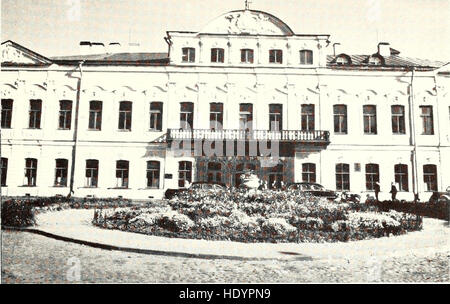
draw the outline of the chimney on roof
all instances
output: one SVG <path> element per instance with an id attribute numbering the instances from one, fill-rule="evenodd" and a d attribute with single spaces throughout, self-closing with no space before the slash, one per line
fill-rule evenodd
<path id="1" fill-rule="evenodd" d="M 103 43 L 97 42 L 92 42 L 91 47 L 91 54 L 102 54 L 106 53 L 105 46 Z"/>
<path id="2" fill-rule="evenodd" d="M 129 43 L 128 48 L 129 46 L 129 52 L 132 53 L 137 53 L 139 51 L 140 47 L 140 43 Z"/>
<path id="3" fill-rule="evenodd" d="M 385 42 L 380 42 L 378 45 L 378 54 L 382 56 L 383 57 L 387 57 L 391 56 L 390 45 L 389 43 Z"/>
<path id="4" fill-rule="evenodd" d="M 79 43 L 80 49 L 80 54 L 83 55 L 89 55 L 91 52 L 91 42 L 87 41 L 82 41 Z"/>
<path id="5" fill-rule="evenodd" d="M 121 44 L 118 42 L 110 42 L 107 48 L 107 52 L 111 54 L 121 53 Z"/>
<path id="6" fill-rule="evenodd" d="M 339 43 L 334 43 L 333 46 L 333 55 L 336 56 L 337 54 L 336 49 L 337 51 L 337 46 L 341 44 Z"/>

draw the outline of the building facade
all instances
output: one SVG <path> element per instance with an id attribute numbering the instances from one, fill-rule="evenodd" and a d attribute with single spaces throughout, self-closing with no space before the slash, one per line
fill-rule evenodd
<path id="1" fill-rule="evenodd" d="M 401 57 L 400 52 L 381 42 L 373 55 L 333 54 L 329 35 L 298 35 L 279 19 L 267 13 L 253 10 L 241 10 L 227 13 L 215 19 L 199 32 L 167 32 L 168 53 L 122 53 L 113 42 L 107 50 L 102 43 L 80 42 L 82 55 L 47 58 L 11 41 L 2 42 L 1 182 L 3 196 L 35 196 L 70 195 L 78 197 L 121 197 L 133 199 L 161 198 L 165 189 L 183 187 L 185 181 L 215 181 L 239 187 L 241 174 L 249 169 L 268 182 L 269 186 L 305 181 L 316 182 L 334 190 L 372 194 L 375 182 L 381 183 L 381 199 L 388 198 L 391 182 L 397 182 L 400 199 L 412 200 L 415 194 L 427 201 L 432 191 L 445 189 L 450 183 L 450 109 L 448 64 Z"/>

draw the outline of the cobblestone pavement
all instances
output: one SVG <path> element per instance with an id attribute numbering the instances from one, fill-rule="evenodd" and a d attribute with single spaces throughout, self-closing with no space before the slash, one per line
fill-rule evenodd
<path id="1" fill-rule="evenodd" d="M 116 251 L 108 251 L 60 241 L 25 232 L 2 231 L 2 283 L 71 283 L 73 262 L 80 260 L 80 283 L 254 283 L 297 283 L 312 282 L 316 283 L 375 282 L 449 282 L 450 265 L 449 267 L 450 254 L 449 250 L 438 250 L 429 249 L 401 256 L 386 256 L 382 258 L 359 257 L 351 260 L 343 259 L 303 261 L 283 261 L 271 260 L 261 261 L 209 260 L 128 253 Z"/>

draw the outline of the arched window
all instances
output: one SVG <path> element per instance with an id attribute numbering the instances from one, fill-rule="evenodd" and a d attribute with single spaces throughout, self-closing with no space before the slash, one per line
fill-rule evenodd
<path id="1" fill-rule="evenodd" d="M 96 188 L 98 185 L 98 183 L 99 161 L 97 160 L 86 160 L 86 170 L 85 174 L 86 180 L 86 187 L 91 188 Z"/>
<path id="2" fill-rule="evenodd" d="M 350 60 L 349 57 L 342 55 L 337 57 L 335 62 L 336 62 L 337 65 L 348 65 L 350 64 Z"/>
<path id="3" fill-rule="evenodd" d="M 300 53 L 300 64 L 305 65 L 312 65 L 313 63 L 313 51 L 309 50 L 301 50 Z"/>
<path id="4" fill-rule="evenodd" d="M 382 57 L 375 55 L 374 55 L 369 58 L 368 63 L 370 65 L 374 65 L 378 66 L 383 64 L 383 60 Z"/>
<path id="5" fill-rule="evenodd" d="M 118 126 L 119 130 L 124 130 L 131 131 L 132 117 L 132 102 L 126 101 L 122 101 L 121 103 L 120 101 L 119 114 L 119 122 Z"/>
<path id="6" fill-rule="evenodd" d="M 128 188 L 129 184 L 129 161 L 128 161 L 121 160 L 116 162 L 116 187 L 119 188 Z"/>

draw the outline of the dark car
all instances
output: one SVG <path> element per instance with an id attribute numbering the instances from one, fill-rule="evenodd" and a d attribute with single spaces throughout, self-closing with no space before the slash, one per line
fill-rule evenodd
<path id="1" fill-rule="evenodd" d="M 290 190 L 300 190 L 300 191 L 313 196 L 320 197 L 324 197 L 330 200 L 333 200 L 337 198 L 337 194 L 335 191 L 326 189 L 321 185 L 316 183 L 303 182 L 301 183 L 293 183 L 288 185 L 287 189 Z"/>
<path id="2" fill-rule="evenodd" d="M 189 188 L 189 189 L 184 188 L 176 189 L 167 189 L 165 193 L 165 198 L 168 199 L 172 199 L 172 198 L 180 193 L 185 192 L 202 189 L 205 190 L 213 190 L 215 191 L 220 190 L 224 190 L 226 186 L 225 185 L 221 183 L 207 182 L 194 182 Z"/>
<path id="3" fill-rule="evenodd" d="M 437 191 L 433 192 L 433 193 L 429 200 L 430 203 L 443 202 L 450 202 L 450 187 L 447 187 L 447 188 L 445 192 L 439 192 Z"/>

